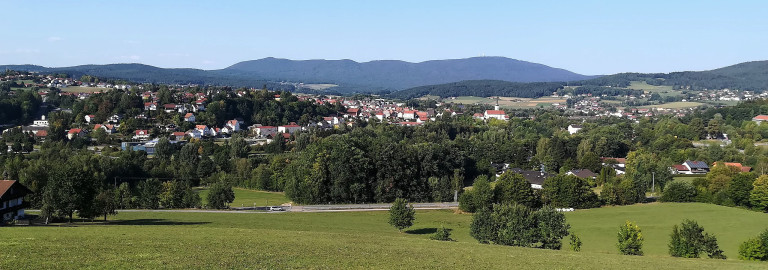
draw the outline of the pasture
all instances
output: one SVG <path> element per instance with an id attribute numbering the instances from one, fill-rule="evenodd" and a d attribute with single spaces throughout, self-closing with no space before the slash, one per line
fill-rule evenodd
<path id="1" fill-rule="evenodd" d="M 235 200 L 231 203 L 231 207 L 275 206 L 291 201 L 281 192 L 273 192 L 261 191 L 238 188 L 233 188 L 235 195 Z M 208 190 L 204 188 L 199 189 L 199 194 L 203 200 L 203 204 L 207 203 Z"/>
<path id="2" fill-rule="evenodd" d="M 640 107 L 642 108 L 656 108 L 675 109 L 694 108 L 699 106 L 704 105 L 704 103 L 696 102 L 672 102 L 668 103 L 654 105 L 644 106 Z"/>
<path id="3" fill-rule="evenodd" d="M 662 269 L 766 269 L 768 263 L 737 261 L 735 254 L 738 244 L 768 226 L 768 215 L 732 208 L 701 204 L 661 204 L 660 203 L 574 211 L 566 214 L 567 219 L 584 243 L 582 253 L 570 252 L 566 246 L 560 251 L 478 244 L 469 234 L 470 214 L 455 214 L 451 210 L 433 211 L 417 211 L 415 225 L 401 233 L 387 224 L 388 212 L 276 213 L 245 214 L 241 213 L 144 212 L 124 212 L 112 217 L 110 223 L 87 222 L 64 225 L 18 227 L 0 227 L 0 250 L 0 269 L 90 268 L 95 269 L 247 269 L 260 268 L 384 269 L 421 268 L 444 269 Z M 729 258 L 725 260 L 672 258 L 666 255 L 666 242 L 672 225 L 681 222 L 683 218 L 694 218 L 709 232 L 715 234 Z M 643 228 L 645 256 L 618 256 L 615 246 L 617 227 L 626 220 L 633 220 Z M 429 235 L 442 225 L 452 230 L 453 243 L 428 240 Z"/>
<path id="4" fill-rule="evenodd" d="M 534 98 L 536 99 L 528 98 L 504 97 L 499 97 L 498 103 L 501 108 L 514 109 L 522 109 L 540 107 L 550 107 L 555 103 L 562 104 L 566 102 L 566 99 L 562 98 L 546 97 Z M 471 104 L 492 105 L 496 104 L 496 98 L 487 98 L 472 96 L 463 96 L 459 97 L 442 99 L 442 102 L 462 104 Z"/>

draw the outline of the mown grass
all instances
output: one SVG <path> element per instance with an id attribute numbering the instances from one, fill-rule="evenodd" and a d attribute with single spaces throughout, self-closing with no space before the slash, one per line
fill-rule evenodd
<path id="1" fill-rule="evenodd" d="M 469 235 L 470 214 L 455 214 L 451 211 L 417 211 L 415 225 L 403 234 L 387 224 L 387 212 L 287 213 L 244 214 L 234 213 L 184 213 L 128 212 L 120 213 L 108 224 L 77 224 L 70 226 L 0 227 L 0 269 L 90 268 L 95 269 L 220 269 L 241 268 L 282 269 L 291 268 L 312 269 L 369 268 L 494 269 L 765 269 L 768 264 L 733 260 L 689 259 L 671 258 L 662 251 L 667 243 L 662 243 L 674 223 L 687 216 L 697 219 L 708 231 L 716 234 L 727 254 L 734 250 L 731 244 L 755 234 L 766 224 L 766 218 L 758 213 L 699 204 L 652 204 L 578 211 L 567 214 L 568 220 L 584 242 L 582 253 L 477 244 Z M 636 220 L 644 230 L 646 256 L 617 256 L 614 246 L 616 229 L 625 219 Z M 427 239 L 441 224 L 451 229 L 455 242 L 442 242 Z"/>
<path id="2" fill-rule="evenodd" d="M 238 188 L 233 188 L 235 195 L 235 200 L 231 203 L 231 207 L 273 206 L 282 204 L 291 201 L 282 192 L 270 192 L 253 190 Z M 203 204 L 207 203 L 208 190 L 204 188 L 199 189 L 199 194 L 203 200 Z"/>
<path id="3" fill-rule="evenodd" d="M 704 103 L 696 102 L 669 102 L 671 103 L 658 104 L 656 105 L 642 106 L 642 108 L 658 108 L 675 109 L 690 108 L 694 108 L 699 106 L 704 105 Z"/>

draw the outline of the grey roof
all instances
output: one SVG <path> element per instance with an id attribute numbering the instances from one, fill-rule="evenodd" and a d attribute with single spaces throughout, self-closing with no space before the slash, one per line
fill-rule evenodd
<path id="1" fill-rule="evenodd" d="M 578 170 L 571 170 L 570 172 L 576 176 L 580 178 L 594 178 L 598 176 L 590 170 L 588 169 L 580 169 Z"/>
<path id="2" fill-rule="evenodd" d="M 554 176 L 554 174 L 544 172 L 536 171 L 529 171 L 523 170 L 519 168 L 510 168 L 512 169 L 509 169 L 515 173 L 522 175 L 528 182 L 532 184 L 543 185 L 546 179 Z"/>
<path id="3" fill-rule="evenodd" d="M 683 163 L 692 169 L 709 169 L 709 166 L 705 163 L 707 162 L 699 161 L 693 161 L 687 160 Z"/>

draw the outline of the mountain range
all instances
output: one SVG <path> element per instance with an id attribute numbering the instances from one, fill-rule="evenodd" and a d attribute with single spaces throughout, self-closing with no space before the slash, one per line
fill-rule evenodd
<path id="1" fill-rule="evenodd" d="M 335 89 L 344 92 L 367 92 L 385 90 L 399 90 L 419 86 L 470 80 L 482 80 L 486 79 L 519 82 L 544 82 L 581 80 L 593 77 L 577 74 L 569 71 L 540 64 L 501 57 L 476 57 L 463 59 L 437 60 L 414 63 L 396 60 L 382 60 L 359 63 L 351 60 L 294 60 L 270 58 L 241 62 L 220 70 L 206 70 L 182 68 L 161 68 L 140 64 L 83 65 L 79 66 L 50 68 L 34 65 L 0 65 L 0 69 L 9 69 L 39 72 L 85 74 L 106 78 L 123 79 L 137 82 L 226 85 L 260 87 L 267 82 L 324 83 L 340 85 Z"/>
<path id="2" fill-rule="evenodd" d="M 477 57 L 461 59 L 435 60 L 416 63 L 394 60 L 382 60 L 366 62 L 357 62 L 350 60 L 290 60 L 271 58 L 240 62 L 226 68 L 217 70 L 206 70 L 186 68 L 162 68 L 141 64 L 82 65 L 78 66 L 49 68 L 36 65 L 0 65 L 0 69 L 7 69 L 49 73 L 67 73 L 76 77 L 86 74 L 109 79 L 121 79 L 142 83 L 197 84 L 206 85 L 227 85 L 237 87 L 264 87 L 279 90 L 294 90 L 301 83 L 321 83 L 339 85 L 326 91 L 333 93 L 359 93 L 389 91 L 395 92 L 392 96 L 409 97 L 425 94 L 444 96 L 460 95 L 466 89 L 475 89 L 474 93 L 486 96 L 503 94 L 508 96 L 522 91 L 526 97 L 544 95 L 558 85 L 586 85 L 620 87 L 627 86 L 632 81 L 643 81 L 655 85 L 668 85 L 693 90 L 729 88 L 759 91 L 768 90 L 768 61 L 747 62 L 709 71 L 692 71 L 665 73 L 622 73 L 604 76 L 589 76 L 550 66 L 502 57 Z"/>

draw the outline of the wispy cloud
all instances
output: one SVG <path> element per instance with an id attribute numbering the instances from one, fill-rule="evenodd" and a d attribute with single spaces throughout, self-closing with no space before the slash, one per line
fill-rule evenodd
<path id="1" fill-rule="evenodd" d="M 47 40 L 50 42 L 57 42 L 63 40 L 63 38 L 55 36 L 51 36 L 50 38 L 49 36 Z"/>

